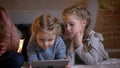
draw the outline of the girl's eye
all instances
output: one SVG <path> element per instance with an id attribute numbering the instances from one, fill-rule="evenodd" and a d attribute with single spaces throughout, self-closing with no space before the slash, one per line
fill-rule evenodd
<path id="1" fill-rule="evenodd" d="M 40 39 L 40 41 L 46 41 L 44 39 Z"/>
<path id="2" fill-rule="evenodd" d="M 71 23 L 70 26 L 74 26 L 75 25 Z"/>
<path id="3" fill-rule="evenodd" d="M 47 41 L 52 41 L 54 39 L 50 39 Z"/>

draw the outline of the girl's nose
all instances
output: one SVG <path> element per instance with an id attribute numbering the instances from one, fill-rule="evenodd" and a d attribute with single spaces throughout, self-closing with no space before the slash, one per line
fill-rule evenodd
<path id="1" fill-rule="evenodd" d="M 43 43 L 44 47 L 49 47 L 49 43 L 46 41 Z"/>
<path id="2" fill-rule="evenodd" d="M 66 27 L 66 30 L 70 30 L 70 26 L 68 24 Z"/>

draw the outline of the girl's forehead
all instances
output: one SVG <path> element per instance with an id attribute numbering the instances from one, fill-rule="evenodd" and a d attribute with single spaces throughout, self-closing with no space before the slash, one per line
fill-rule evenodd
<path id="1" fill-rule="evenodd" d="M 64 17 L 66 18 L 73 18 L 77 19 L 81 19 L 83 18 L 79 16 L 74 14 L 69 14 Z"/>
<path id="2" fill-rule="evenodd" d="M 69 15 L 67 16 L 66 16 L 64 20 L 67 21 L 72 21 L 76 20 L 80 21 L 84 20 L 82 18 L 77 16 L 78 15 Z"/>
<path id="3" fill-rule="evenodd" d="M 37 34 L 37 38 L 46 39 L 52 39 L 56 37 L 56 34 L 53 32 L 48 32 L 46 33 L 42 32 L 38 32 Z"/>
<path id="4" fill-rule="evenodd" d="M 56 35 L 55 32 L 56 31 L 38 31 L 37 34 L 40 35 L 44 35 L 42 36 L 46 35 L 51 36 L 52 35 Z"/>
<path id="5" fill-rule="evenodd" d="M 46 34 L 50 34 L 55 32 L 55 30 L 50 30 L 45 29 L 38 31 L 39 33 Z"/>

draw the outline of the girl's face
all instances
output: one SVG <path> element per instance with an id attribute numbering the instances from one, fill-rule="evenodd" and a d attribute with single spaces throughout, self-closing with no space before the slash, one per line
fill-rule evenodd
<path id="1" fill-rule="evenodd" d="M 85 24 L 86 26 L 86 22 L 87 21 L 83 20 L 78 19 L 78 17 L 74 15 L 68 15 L 63 19 L 64 21 L 66 32 L 67 37 L 72 38 L 79 32 L 83 33 L 84 32 Z"/>
<path id="2" fill-rule="evenodd" d="M 52 31 L 50 31 L 46 33 L 38 31 L 36 35 L 36 40 L 38 45 L 45 50 L 46 49 L 50 47 L 54 44 L 56 36 L 56 34 Z"/>

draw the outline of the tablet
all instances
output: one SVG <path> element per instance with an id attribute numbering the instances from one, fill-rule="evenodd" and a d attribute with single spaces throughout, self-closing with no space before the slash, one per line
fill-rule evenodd
<path id="1" fill-rule="evenodd" d="M 66 64 L 67 65 L 69 61 L 70 60 L 45 60 L 43 61 L 38 61 L 32 62 L 32 68 L 64 68 Z"/>

